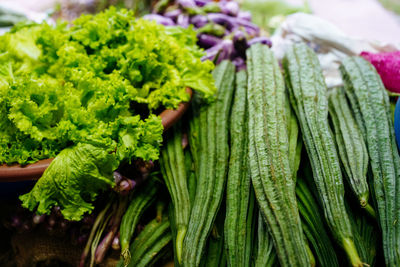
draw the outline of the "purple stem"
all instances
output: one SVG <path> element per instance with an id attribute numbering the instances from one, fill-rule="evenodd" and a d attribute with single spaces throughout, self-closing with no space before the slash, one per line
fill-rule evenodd
<path id="1" fill-rule="evenodd" d="M 101 263 L 105 256 L 108 250 L 111 246 L 120 226 L 120 224 L 122 217 L 125 212 L 127 205 L 128 201 L 128 197 L 122 197 L 118 206 L 118 208 L 114 218 L 112 219 L 113 223 L 110 230 L 98 246 L 95 253 L 95 261 L 97 264 Z"/>

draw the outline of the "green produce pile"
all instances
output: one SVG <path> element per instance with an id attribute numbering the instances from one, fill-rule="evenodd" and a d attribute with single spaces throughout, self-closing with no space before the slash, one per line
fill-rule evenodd
<path id="1" fill-rule="evenodd" d="M 113 173 L 120 165 L 139 158 L 146 161 L 158 159 L 163 128 L 157 112 L 166 108 L 175 108 L 183 101 L 190 100 L 185 87 L 191 87 L 209 99 L 215 91 L 211 72 L 214 64 L 209 61 L 201 62 L 202 52 L 196 45 L 196 34 L 193 30 L 174 27 L 166 27 L 144 20 L 136 20 L 131 11 L 111 9 L 94 16 L 86 15 L 76 19 L 70 28 L 65 22 L 52 26 L 45 23 L 19 26 L 0 38 L 0 163 L 14 163 L 27 164 L 42 159 L 55 157 L 55 159 L 31 192 L 21 197 L 24 206 L 39 213 L 49 213 L 51 206 L 61 206 L 63 215 L 70 220 L 80 220 L 83 214 L 92 210 L 93 206 L 90 202 L 94 200 L 99 191 L 114 185 Z"/>
<path id="2" fill-rule="evenodd" d="M 0 162 L 29 164 L 43 158 L 56 157 L 30 193 L 20 197 L 23 206 L 39 213 L 49 213 L 52 206 L 60 206 L 62 215 L 68 220 L 80 220 L 94 209 L 93 202 L 100 191 L 116 185 L 117 178 L 135 190 L 126 195 L 109 192 L 104 205 L 96 207 L 95 219 L 79 265 L 84 266 L 90 253 L 90 265 L 101 262 L 110 246 L 121 251 L 118 266 L 156 266 L 173 259 L 175 266 L 191 267 L 204 266 L 288 266 L 400 266 L 400 159 L 395 139 L 388 93 L 374 67 L 361 57 L 345 58 L 339 68 L 345 85 L 328 91 L 317 55 L 304 43 L 289 46 L 280 65 L 267 45 L 255 43 L 246 50 L 246 70 L 237 71 L 232 61 L 224 60 L 216 67 L 209 61 L 201 62 L 202 52 L 196 45 L 196 35 L 190 28 L 166 27 L 144 20 L 135 20 L 130 12 L 112 9 L 95 16 L 82 16 L 70 26 L 59 24 L 53 27 L 46 24 L 21 26 L 0 38 L 0 139 Z M 157 111 L 166 108 L 175 108 L 180 102 L 189 100 L 185 90 L 187 86 L 195 89 L 191 107 L 183 119 L 162 136 L 163 129 Z M 137 163 L 139 158 L 156 167 L 142 176 L 121 167 Z"/>
<path id="3" fill-rule="evenodd" d="M 398 238 L 399 200 L 398 196 L 399 166 L 400 160 L 394 137 L 392 116 L 389 107 L 389 96 L 372 64 L 359 57 L 350 57 L 344 60 L 340 69 L 345 82 L 343 87 L 333 89 L 328 92 L 317 56 L 307 45 L 299 43 L 289 48 L 280 67 L 269 47 L 256 43 L 247 50 L 247 69 L 236 73 L 232 62 L 224 61 L 213 70 L 217 92 L 215 102 L 207 103 L 197 93 L 193 101 L 191 113 L 165 136 L 160 162 L 161 172 L 170 197 L 168 218 L 172 236 L 171 242 L 176 266 L 358 266 L 398 266 L 400 258 L 397 252 L 399 244 Z M 122 251 L 121 265 L 136 266 L 129 260 L 137 258 L 133 241 L 129 253 Z M 149 239 L 149 248 L 154 258 L 165 253 L 166 247 L 163 242 L 167 236 L 163 235 L 158 253 L 154 251 L 155 245 Z"/>

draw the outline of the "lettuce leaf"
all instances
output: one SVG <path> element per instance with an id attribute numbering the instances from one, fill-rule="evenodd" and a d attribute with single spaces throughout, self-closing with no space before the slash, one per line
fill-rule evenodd
<path id="1" fill-rule="evenodd" d="M 167 108 L 176 108 L 179 103 L 190 100 L 185 87 L 190 87 L 202 94 L 204 98 L 212 98 L 216 90 L 211 73 L 214 66 L 210 61 L 202 62 L 203 51 L 196 45 L 196 34 L 192 28 L 166 27 L 151 21 L 136 19 L 132 11 L 111 9 L 96 15 L 83 15 L 70 25 L 62 22 L 55 25 L 33 24 L 18 27 L 0 37 L 0 164 L 29 164 L 45 158 L 55 158 L 31 192 L 20 197 L 24 207 L 39 213 L 49 213 L 53 206 L 58 205 L 67 220 L 78 220 L 93 209 L 92 202 L 101 191 L 113 186 L 112 173 L 119 165 L 140 158 L 144 160 L 158 160 L 163 128 L 159 115 L 154 112 Z"/>
<path id="2" fill-rule="evenodd" d="M 61 211 L 64 217 L 69 220 L 80 220 L 84 213 L 93 211 L 94 206 L 89 202 L 93 201 L 100 191 L 105 190 L 114 185 L 113 172 L 119 164 L 115 154 L 98 147 L 88 144 L 80 144 L 67 148 L 61 151 L 46 170 L 43 175 L 38 181 L 32 191 L 20 197 L 23 203 L 22 206 L 31 210 L 36 210 L 40 214 L 49 214 L 52 207 L 56 205 L 62 207 Z"/>

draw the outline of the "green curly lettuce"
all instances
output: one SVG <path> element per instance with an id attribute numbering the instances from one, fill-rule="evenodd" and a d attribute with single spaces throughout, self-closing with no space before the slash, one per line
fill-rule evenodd
<path id="1" fill-rule="evenodd" d="M 60 205 L 65 218 L 76 220 L 92 209 L 91 202 L 100 190 L 113 185 L 110 174 L 121 164 L 140 158 L 147 160 L 158 160 L 163 128 L 160 117 L 155 115 L 160 110 L 167 108 L 176 108 L 178 104 L 190 99 L 185 87 L 190 87 L 200 93 L 206 98 L 211 98 L 216 90 L 211 74 L 213 65 L 210 61 L 202 62 L 203 51 L 196 46 L 196 33 L 190 28 L 166 27 L 147 20 L 135 19 L 131 11 L 111 9 L 96 15 L 84 15 L 74 21 L 71 26 L 61 22 L 54 26 L 45 23 L 19 26 L 0 37 L 0 163 L 25 165 L 43 159 L 56 158 L 31 192 L 21 197 L 23 206 L 41 213 L 48 213 L 52 206 Z M 113 163 L 106 164 L 106 159 Z M 103 161 L 104 167 L 98 164 Z"/>

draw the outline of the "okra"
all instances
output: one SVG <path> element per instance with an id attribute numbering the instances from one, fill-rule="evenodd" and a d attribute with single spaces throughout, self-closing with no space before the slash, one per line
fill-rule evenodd
<path id="1" fill-rule="evenodd" d="M 224 61 L 214 69 L 213 75 L 217 89 L 217 93 L 213 102 L 207 105 L 201 105 L 198 116 L 200 128 L 198 133 L 199 141 L 199 147 L 198 162 L 194 165 L 199 167 L 196 176 L 197 180 L 196 193 L 192 209 L 188 227 L 184 242 L 182 262 L 183 266 L 199 266 L 200 260 L 205 248 L 206 242 L 214 223 L 223 196 L 227 172 L 229 154 L 228 133 L 228 126 L 232 96 L 234 91 L 235 69 L 234 65 L 228 61 Z"/>
<path id="2" fill-rule="evenodd" d="M 248 83 L 248 109 L 249 123 L 248 127 L 249 139 L 249 156 L 252 181 L 259 207 L 272 237 L 281 266 L 310 266 L 310 262 L 298 212 L 295 191 L 295 183 L 289 161 L 289 151 L 287 125 L 289 120 L 286 116 L 286 93 L 281 72 L 277 61 L 268 47 L 260 44 L 254 44 L 247 51 Z"/>
<path id="3" fill-rule="evenodd" d="M 285 70 L 285 75 L 290 96 L 290 100 L 299 122 L 304 142 L 312 167 L 314 180 L 322 203 L 325 216 L 329 226 L 334 236 L 338 242 L 345 250 L 353 266 L 362 266 L 362 262 L 358 255 L 354 242 L 350 222 L 344 206 L 344 188 L 338 155 L 336 150 L 335 143 L 328 122 L 328 112 L 327 89 L 317 57 L 315 53 L 303 43 L 292 45 L 288 48 L 282 63 Z"/>
<path id="4" fill-rule="evenodd" d="M 400 266 L 400 159 L 396 144 L 392 116 L 390 110 L 389 98 L 384 86 L 378 74 L 372 65 L 360 57 L 349 57 L 344 59 L 340 68 L 343 78 L 345 91 L 349 100 L 357 122 L 366 143 L 370 161 L 373 177 L 373 189 L 380 225 L 382 232 L 383 247 L 385 260 L 387 266 Z"/>

